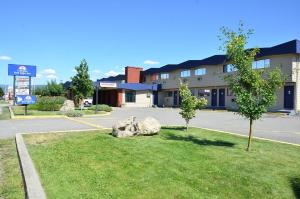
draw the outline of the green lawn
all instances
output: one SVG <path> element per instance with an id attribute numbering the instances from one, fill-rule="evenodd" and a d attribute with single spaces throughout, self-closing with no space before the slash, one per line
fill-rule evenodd
<path id="1" fill-rule="evenodd" d="M 241 137 L 193 128 L 187 133 L 178 128 L 164 128 L 159 135 L 130 138 L 116 138 L 111 136 L 108 131 L 65 134 L 54 134 L 26 135 L 26 142 L 49 198 L 151 198 L 241 198 L 300 198 L 300 147 L 257 140 L 253 141 L 253 151 L 245 152 L 246 139 Z"/>
<path id="2" fill-rule="evenodd" d="M 1 140 L 0 138 L 0 198 L 3 199 L 19 199 L 24 198 L 23 183 L 20 169 L 16 151 L 15 143 L 13 139 L 5 140 Z"/>
<path id="3" fill-rule="evenodd" d="M 0 120 L 6 120 L 10 119 L 10 112 L 8 107 L 2 107 L 2 114 L 0 114 Z"/>

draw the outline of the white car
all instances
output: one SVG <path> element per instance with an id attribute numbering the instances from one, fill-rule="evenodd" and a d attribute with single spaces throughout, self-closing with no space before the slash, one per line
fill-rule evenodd
<path id="1" fill-rule="evenodd" d="M 83 101 L 84 106 L 87 107 L 92 106 L 93 102 L 93 99 L 89 98 L 85 99 Z"/>

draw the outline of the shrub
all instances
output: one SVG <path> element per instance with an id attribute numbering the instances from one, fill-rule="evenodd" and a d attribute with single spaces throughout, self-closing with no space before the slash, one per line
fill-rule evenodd
<path id="1" fill-rule="evenodd" d="M 111 107 L 108 105 L 104 104 L 100 104 L 99 106 L 98 104 L 98 111 L 112 112 L 110 111 L 112 111 L 112 107 Z M 88 108 L 90 110 L 94 110 L 95 112 L 96 108 L 96 105 L 94 105 Z"/>
<path id="2" fill-rule="evenodd" d="M 69 112 L 65 112 L 64 115 L 66 115 L 68 117 L 81 117 L 84 115 L 79 111 L 67 111 Z"/>
<path id="3" fill-rule="evenodd" d="M 42 97 L 38 98 L 37 103 L 30 108 L 37 108 L 37 110 L 42 111 L 59 111 L 62 106 L 65 100 L 65 98 L 63 97 L 59 97 L 60 96 L 56 97 Z"/>

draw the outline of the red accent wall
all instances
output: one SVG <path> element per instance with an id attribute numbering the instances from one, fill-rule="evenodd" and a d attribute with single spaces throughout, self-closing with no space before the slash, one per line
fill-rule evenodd
<path id="1" fill-rule="evenodd" d="M 117 106 L 120 107 L 122 106 L 122 97 L 123 91 L 122 90 L 118 90 L 117 99 L 118 97 L 117 102 Z"/>
<path id="2" fill-rule="evenodd" d="M 126 67 L 125 68 L 125 75 L 126 77 L 125 82 L 128 83 L 140 83 L 141 77 L 141 71 L 144 69 L 140 67 L 134 67 L 128 66 Z"/>

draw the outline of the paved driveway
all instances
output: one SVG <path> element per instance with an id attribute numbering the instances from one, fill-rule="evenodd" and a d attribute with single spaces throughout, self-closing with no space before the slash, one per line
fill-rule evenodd
<path id="1" fill-rule="evenodd" d="M 254 136 L 293 143 L 300 144 L 300 117 L 291 117 L 274 114 L 266 114 L 262 119 L 254 123 Z M 148 116 L 156 117 L 163 125 L 185 125 L 184 121 L 179 114 L 179 109 L 165 108 L 115 108 L 111 115 L 98 118 L 81 118 L 80 120 L 101 126 L 110 128 L 117 120 L 125 119 L 131 116 L 135 116 L 139 119 L 143 119 Z M 190 125 L 200 127 L 201 127 L 232 132 L 240 134 L 247 135 L 249 126 L 248 121 L 235 113 L 223 111 L 217 111 L 203 110 L 197 112 L 197 116 L 192 120 Z"/>
<path id="2" fill-rule="evenodd" d="M 55 131 L 76 130 L 84 130 L 90 129 L 94 128 L 88 125 L 84 124 L 83 124 L 63 118 L 52 118 L 50 119 L 30 119 L 10 120 L 0 120 L 0 138 L 7 138 L 14 137 L 16 133 L 25 133 L 46 132 Z"/>
<path id="3" fill-rule="evenodd" d="M 0 121 L 0 138 L 12 137 L 17 133 L 42 132 L 76 130 L 83 130 L 94 129 L 98 126 L 110 128 L 116 121 L 125 119 L 131 116 L 136 116 L 138 120 L 151 116 L 159 120 L 162 125 L 185 125 L 184 121 L 179 114 L 179 109 L 165 108 L 115 108 L 111 115 L 99 117 L 76 118 L 77 121 L 73 121 L 63 118 L 42 119 L 22 120 L 4 120 Z M 276 115 L 265 115 L 262 119 L 254 123 L 254 136 L 281 141 L 300 144 L 300 117 L 292 117 Z M 200 127 L 226 131 L 247 135 L 248 133 L 248 121 L 238 115 L 231 112 L 211 111 L 204 110 L 202 111 L 198 111 L 196 118 L 192 119 L 190 125 Z"/>

